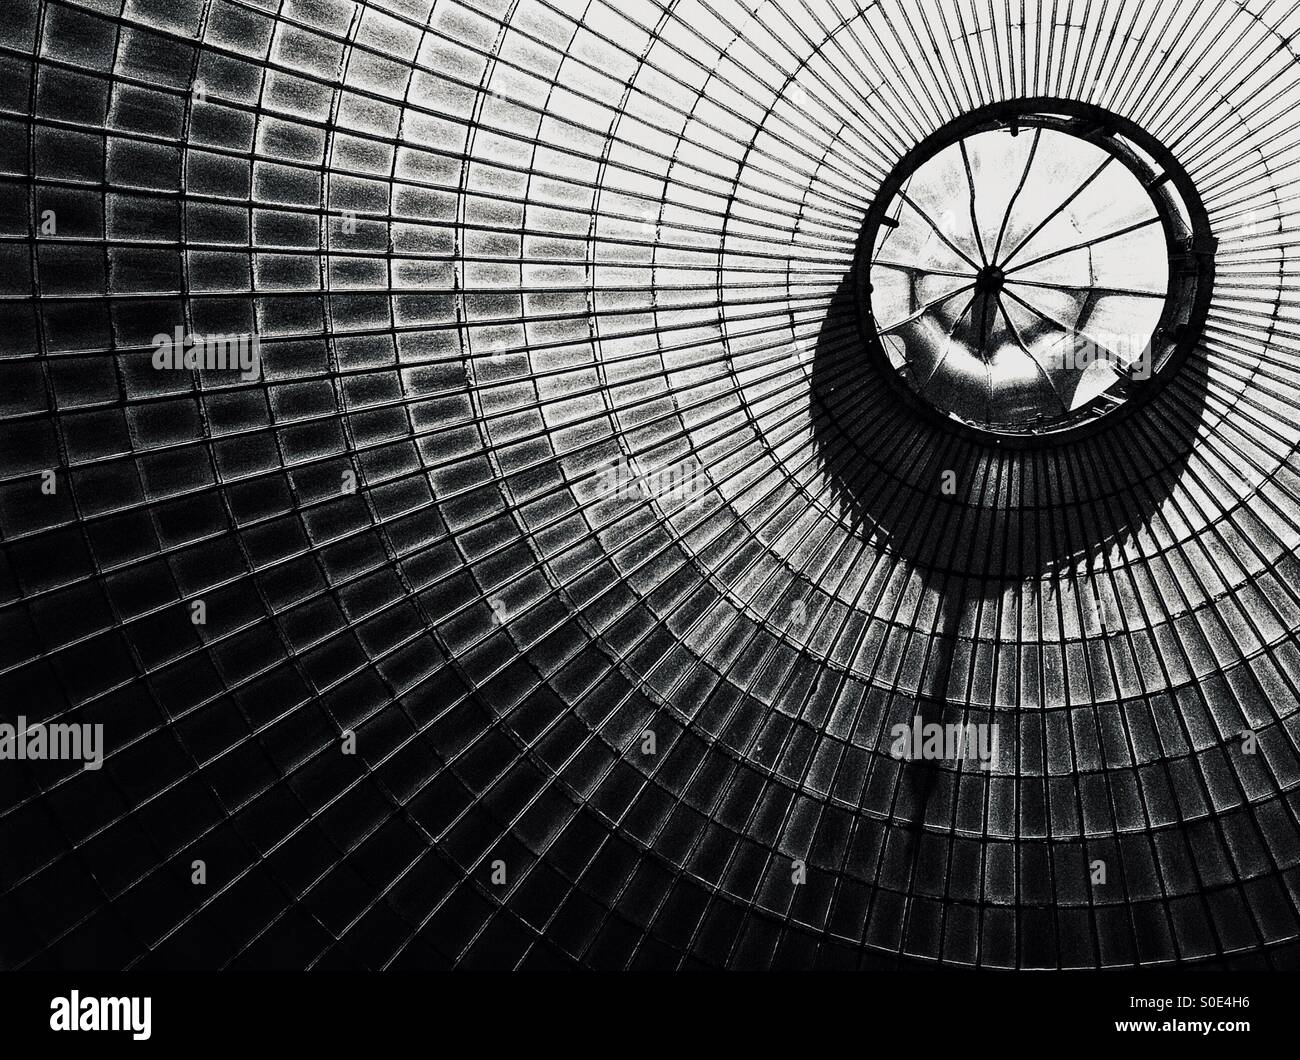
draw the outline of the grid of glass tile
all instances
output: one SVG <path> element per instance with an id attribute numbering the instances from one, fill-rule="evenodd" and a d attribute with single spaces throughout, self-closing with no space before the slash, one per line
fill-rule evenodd
<path id="1" fill-rule="evenodd" d="M 1194 962 L 1291 963 L 1300 929 L 1300 461 L 1299 456 L 1300 14 L 1289 0 L 998 0 L 9 0 L 0 39 L 0 721 L 103 723 L 109 752 L 98 772 L 73 763 L 0 763 L 0 965 L 7 967 L 859 967 L 908 963 L 1065 968 Z M 1069 447 L 996 452 L 917 422 L 864 373 L 858 336 L 843 307 L 845 277 L 873 190 L 912 144 L 960 113 L 999 99 L 1038 95 L 1083 99 L 1135 120 L 1174 152 L 1196 181 L 1218 237 L 1216 290 L 1204 343 L 1144 414 Z M 1000 726 L 993 769 L 945 761 L 924 772 L 890 755 L 890 727 L 913 718 L 919 698 L 938 717 Z M 259 335 L 262 375 L 154 371 L 152 337 L 173 329 Z"/>

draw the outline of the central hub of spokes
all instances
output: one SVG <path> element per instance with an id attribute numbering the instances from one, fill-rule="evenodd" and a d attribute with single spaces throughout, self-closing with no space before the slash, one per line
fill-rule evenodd
<path id="1" fill-rule="evenodd" d="M 1005 281 L 1005 274 L 1001 268 L 996 265 L 987 265 L 980 269 L 976 277 L 975 284 L 976 291 L 986 295 L 996 295 L 1000 293 Z"/>
<path id="2" fill-rule="evenodd" d="M 974 293 L 970 308 L 971 338 L 974 352 L 980 361 L 986 365 L 991 361 L 995 348 L 990 341 L 999 322 L 1000 306 L 1000 297 L 1005 281 L 1005 275 L 1002 269 L 994 264 L 987 264 L 978 270 L 974 282 Z"/>

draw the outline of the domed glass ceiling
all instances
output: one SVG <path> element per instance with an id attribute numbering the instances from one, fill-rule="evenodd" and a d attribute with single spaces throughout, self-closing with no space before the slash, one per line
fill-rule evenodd
<path id="1" fill-rule="evenodd" d="M 0 964 L 6 967 L 621 968 L 875 967 L 1106 968 L 1215 962 L 1278 967 L 1294 961 L 1300 917 L 1300 17 L 1293 0 L 676 0 L 6 0 L 0 32 L 0 722 L 104 725 L 104 763 L 0 762 Z M 956 361 L 984 385 L 1002 362 L 997 405 L 904 381 L 864 318 L 890 295 L 861 256 L 877 210 L 899 220 L 865 255 L 923 235 L 888 183 L 925 144 L 907 192 L 952 233 L 925 252 L 926 303 L 991 250 L 1005 282 L 983 282 L 988 330 L 961 327 Z M 1143 334 L 1152 325 L 1149 292 L 1174 310 L 1151 383 L 1111 413 L 1034 434 L 1037 416 L 1090 415 L 1124 356 L 1049 389 L 1030 361 L 1110 315 Z M 1019 130 L 965 128 L 971 172 L 928 144 L 955 123 L 1022 100 L 1072 101 L 1124 120 L 1112 133 L 1021 118 Z M 1159 204 L 1181 170 L 1195 186 L 1217 247 L 1135 229 L 1131 259 L 1095 240 Z M 155 337 L 175 331 L 258 339 L 258 372 L 155 367 Z M 916 723 L 997 727 L 991 760 L 900 758 L 892 732 Z M 1126 143 L 1166 180 L 1133 193 L 1127 154 L 1053 215 L 1101 157 Z M 944 305 L 924 313 L 926 335 L 947 331 Z M 998 215 L 1028 170 L 1004 233 Z"/>

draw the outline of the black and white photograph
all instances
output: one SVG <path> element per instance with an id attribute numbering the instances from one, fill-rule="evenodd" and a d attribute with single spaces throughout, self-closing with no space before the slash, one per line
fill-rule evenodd
<path id="1" fill-rule="evenodd" d="M 396 1042 L 435 1006 L 447 1036 L 492 996 L 505 1026 L 517 991 L 578 1027 L 600 1009 L 733 1011 L 722 990 L 745 998 L 747 1028 L 845 993 L 859 1020 L 958 1026 L 982 1011 L 1001 1042 L 1230 1044 L 1294 1024 L 1300 932 L 1300 12 L 1298 0 L 0 0 L 0 972 L 0 1024 L 38 1044 L 288 1042 L 376 1014 Z"/>

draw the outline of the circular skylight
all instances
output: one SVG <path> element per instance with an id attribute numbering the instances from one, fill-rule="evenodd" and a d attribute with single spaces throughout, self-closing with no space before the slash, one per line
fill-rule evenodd
<path id="1" fill-rule="evenodd" d="M 1196 242 L 1196 222 L 1202 213 L 1193 188 L 1159 144 L 1139 145 L 1144 134 L 1111 115 L 1071 105 L 1059 109 L 1032 105 L 997 108 L 950 123 L 908 155 L 885 183 L 868 223 L 867 314 L 876 348 L 912 397 L 954 422 L 997 436 L 1030 438 L 1076 431 L 1130 403 L 1176 366 L 1180 348 L 1194 342 L 1197 293 L 1208 290 L 1211 248 Z"/>

